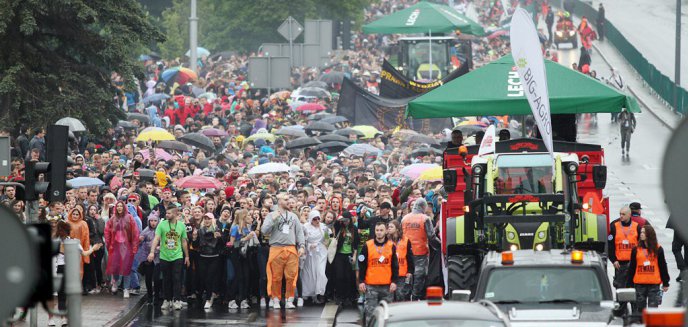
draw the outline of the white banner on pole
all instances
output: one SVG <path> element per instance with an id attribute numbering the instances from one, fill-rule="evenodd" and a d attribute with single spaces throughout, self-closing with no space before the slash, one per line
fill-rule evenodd
<path id="1" fill-rule="evenodd" d="M 490 125 L 486 131 L 481 143 L 480 146 L 478 155 L 481 156 L 485 154 L 494 153 L 495 151 L 495 125 Z"/>
<path id="2" fill-rule="evenodd" d="M 510 31 L 510 40 L 512 51 L 512 55 L 519 74 L 521 78 L 524 91 L 531 108 L 539 130 L 545 145 L 553 157 L 552 127 L 547 82 L 543 55 L 537 32 L 531 15 L 524 8 L 517 8 L 512 17 Z"/>

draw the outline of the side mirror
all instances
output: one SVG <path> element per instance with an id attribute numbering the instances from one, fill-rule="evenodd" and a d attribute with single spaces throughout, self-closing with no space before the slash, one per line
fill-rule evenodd
<path id="1" fill-rule="evenodd" d="M 636 301 L 636 290 L 633 288 L 623 288 L 621 289 L 617 289 L 616 292 L 616 298 L 617 302 L 632 302 Z"/>
<path id="2" fill-rule="evenodd" d="M 468 302 L 470 299 L 471 295 L 471 291 L 469 290 L 453 290 L 451 296 L 451 300 L 453 301 Z"/>
<path id="3" fill-rule="evenodd" d="M 451 193 L 455 191 L 457 182 L 457 173 L 455 169 L 447 169 L 443 170 L 443 180 L 444 188 L 447 193 Z"/>
<path id="4" fill-rule="evenodd" d="M 593 177 L 593 181 L 596 189 L 604 189 L 606 185 L 607 175 L 607 168 L 606 166 L 598 165 L 599 166 L 594 166 L 592 170 Z"/>

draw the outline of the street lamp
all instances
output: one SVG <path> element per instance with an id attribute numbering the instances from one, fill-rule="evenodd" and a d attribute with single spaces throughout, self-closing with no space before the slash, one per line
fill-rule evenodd
<path id="1" fill-rule="evenodd" d="M 190 69 L 195 72 L 197 68 L 197 49 L 198 45 L 197 34 L 198 28 L 197 5 L 197 0 L 191 0 L 191 4 L 189 21 L 190 45 Z"/>

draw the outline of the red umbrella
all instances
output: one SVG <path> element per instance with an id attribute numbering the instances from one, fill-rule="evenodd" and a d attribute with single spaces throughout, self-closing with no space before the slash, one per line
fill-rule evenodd
<path id="1" fill-rule="evenodd" d="M 175 185 L 180 188 L 189 189 L 187 188 L 207 189 L 211 188 L 214 189 L 221 189 L 223 186 L 221 182 L 215 178 L 204 176 L 187 176 L 175 182 Z"/>
<path id="2" fill-rule="evenodd" d="M 201 133 L 202 134 L 209 137 L 216 137 L 214 136 L 220 137 L 224 137 L 228 136 L 228 133 L 222 130 L 215 128 L 208 128 L 200 131 Z"/>
<path id="3" fill-rule="evenodd" d="M 327 110 L 325 109 L 327 108 L 320 104 L 314 103 L 306 103 L 296 108 L 296 111 L 305 112 L 305 111 L 312 112 Z"/>

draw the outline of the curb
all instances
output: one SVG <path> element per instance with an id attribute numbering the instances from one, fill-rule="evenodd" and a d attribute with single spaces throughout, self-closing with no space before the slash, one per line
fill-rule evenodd
<path id="1" fill-rule="evenodd" d="M 672 125 L 662 118 L 643 100 L 641 96 L 637 93 L 629 85 L 627 87 L 629 91 L 637 100 L 642 106 L 646 108 L 648 112 L 649 112 L 663 125 L 673 131 L 675 129 Z M 599 48 L 596 44 L 591 44 L 595 50 L 600 56 L 608 66 L 613 67 L 610 63 L 607 58 L 604 54 Z M 635 73 L 635 69 L 631 67 L 633 70 Z"/>
<path id="2" fill-rule="evenodd" d="M 106 325 L 112 327 L 123 327 L 127 325 L 139 312 L 146 302 L 146 297 L 145 292 L 138 300 L 134 305 L 122 311 L 118 316 L 107 323 Z"/>

